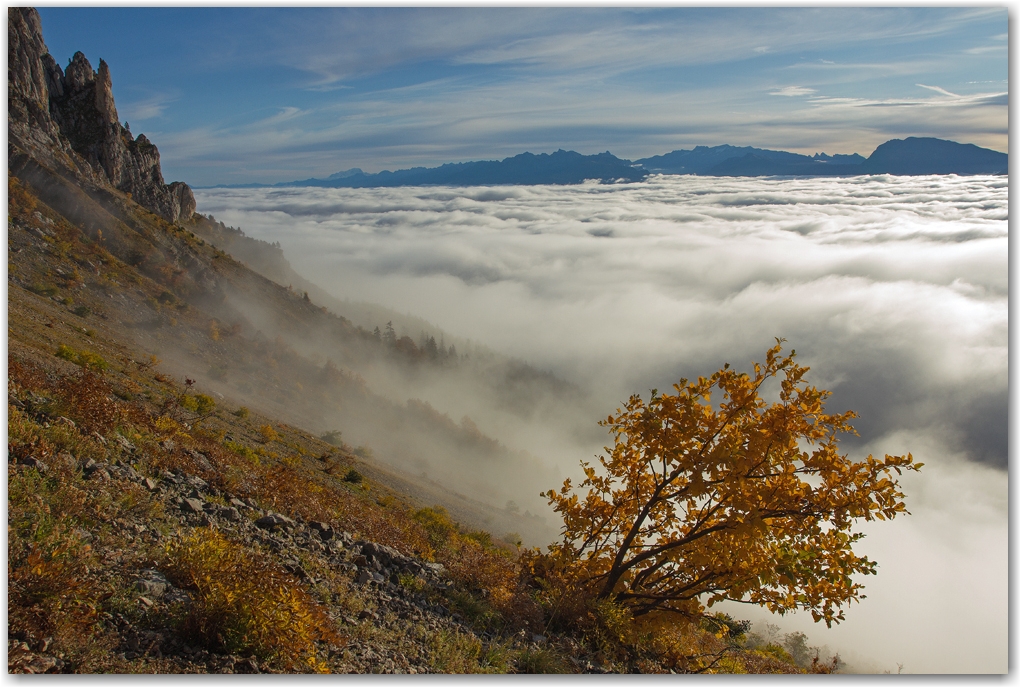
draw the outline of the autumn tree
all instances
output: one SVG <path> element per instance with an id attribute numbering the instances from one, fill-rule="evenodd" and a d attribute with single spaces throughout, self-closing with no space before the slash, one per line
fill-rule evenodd
<path id="1" fill-rule="evenodd" d="M 653 392 L 647 403 L 636 395 L 600 424 L 609 428 L 616 444 L 599 459 L 600 469 L 583 461 L 584 481 L 575 489 L 568 478 L 560 490 L 543 493 L 564 519 L 563 540 L 552 546 L 544 564 L 568 588 L 597 601 L 612 601 L 627 608 L 635 616 L 671 612 L 694 620 L 704 617 L 705 607 L 724 600 L 760 605 L 779 613 L 802 608 L 829 625 L 844 619 L 843 607 L 863 597 L 855 575 L 875 574 L 876 563 L 852 550 L 863 535 L 852 528 L 860 520 L 889 519 L 906 512 L 896 474 L 922 467 L 909 455 L 854 461 L 838 451 L 837 435 L 852 432 L 853 412 L 826 415 L 823 402 L 830 394 L 805 382 L 807 369 L 783 353 L 780 339 L 762 364 L 754 363 L 753 374 L 737 373 L 727 365 L 710 377 L 676 383 L 673 394 Z M 714 391 L 721 396 L 718 406 L 711 403 Z M 763 393 L 779 400 L 766 402 Z"/>

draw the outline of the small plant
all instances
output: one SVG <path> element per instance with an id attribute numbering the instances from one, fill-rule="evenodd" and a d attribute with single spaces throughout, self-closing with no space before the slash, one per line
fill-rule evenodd
<path id="1" fill-rule="evenodd" d="M 326 432 L 320 436 L 320 439 L 334 446 L 342 446 L 342 440 L 341 431 L 337 430 L 332 430 Z"/>
<path id="2" fill-rule="evenodd" d="M 428 584 L 421 578 L 409 573 L 402 573 L 398 575 L 398 584 L 412 593 L 417 594 L 423 594 L 428 588 Z"/>
<path id="3" fill-rule="evenodd" d="M 442 548 L 457 531 L 456 523 L 451 520 L 446 510 L 441 506 L 419 509 L 412 514 L 412 518 L 423 527 L 432 546 L 437 549 Z"/>
<path id="4" fill-rule="evenodd" d="M 231 451 L 245 458 L 254 465 L 260 465 L 260 460 L 258 454 L 250 448 L 242 444 L 228 440 L 224 441 L 224 446 Z"/>
<path id="5" fill-rule="evenodd" d="M 72 310 L 73 313 L 78 316 L 83 318 L 91 314 L 91 310 L 87 306 L 79 305 Z"/>
<path id="6" fill-rule="evenodd" d="M 507 673 L 512 659 L 511 652 L 501 644 L 494 642 L 484 645 L 475 636 L 443 630 L 433 635 L 431 643 L 431 661 L 433 670 L 438 673 L 458 674 L 481 673 Z"/>
<path id="7" fill-rule="evenodd" d="M 564 674 L 573 672 L 563 657 L 551 650 L 542 648 L 534 649 L 526 648 L 516 658 L 516 674 Z"/>
<path id="8" fill-rule="evenodd" d="M 193 396 L 184 396 L 181 400 L 181 406 L 189 411 L 203 416 L 207 416 L 213 412 L 215 408 L 215 402 L 213 398 L 204 394 L 197 394 Z"/>
<path id="9" fill-rule="evenodd" d="M 475 627 L 482 630 L 495 629 L 499 624 L 499 616 L 488 602 L 467 591 L 452 590 L 446 593 L 452 609 L 460 613 Z"/>
<path id="10" fill-rule="evenodd" d="M 248 418 L 250 414 L 250 410 L 244 406 L 240 406 L 237 410 L 233 412 L 233 415 L 243 420 Z"/>
<path id="11" fill-rule="evenodd" d="M 350 468 L 345 474 L 342 479 L 346 482 L 353 484 L 359 484 L 363 482 L 363 477 L 355 468 Z"/>
<path id="12" fill-rule="evenodd" d="M 57 351 L 56 356 L 79 365 L 84 368 L 95 370 L 104 371 L 108 370 L 108 363 L 99 355 L 89 351 L 78 351 L 66 345 L 61 344 Z"/>
<path id="13" fill-rule="evenodd" d="M 304 590 L 301 583 L 264 556 L 228 540 L 218 533 L 207 529 L 200 529 L 167 547 L 165 553 L 166 566 L 172 578 L 183 587 L 193 591 L 194 599 L 181 626 L 185 636 L 215 650 L 233 653 L 252 654 L 260 658 L 275 661 L 288 669 L 305 668 L 319 673 L 320 663 L 316 656 L 316 641 L 341 642 L 328 615 Z"/>
<path id="14" fill-rule="evenodd" d="M 266 424 L 259 427 L 259 432 L 262 442 L 267 444 L 271 442 L 279 440 L 279 435 L 271 425 Z"/>
<path id="15" fill-rule="evenodd" d="M 55 296 L 58 292 L 58 288 L 52 284 L 40 283 L 36 283 L 29 287 L 29 290 L 39 295 L 47 297 Z"/>

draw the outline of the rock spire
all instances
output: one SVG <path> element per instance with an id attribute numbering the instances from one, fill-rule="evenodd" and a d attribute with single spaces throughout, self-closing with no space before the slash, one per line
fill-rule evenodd
<path id="1" fill-rule="evenodd" d="M 142 134 L 136 139 L 120 124 L 113 96 L 109 66 L 102 59 L 96 72 L 82 52 L 77 52 L 63 71 L 49 53 L 43 40 L 39 15 L 34 8 L 10 7 L 9 14 L 8 82 L 9 86 L 9 140 L 53 160 L 73 152 L 78 158 L 75 171 L 93 183 L 107 184 L 130 195 L 139 204 L 169 221 L 178 223 L 189 220 L 196 209 L 192 190 L 184 182 L 165 183 L 161 172 L 158 149 Z"/>

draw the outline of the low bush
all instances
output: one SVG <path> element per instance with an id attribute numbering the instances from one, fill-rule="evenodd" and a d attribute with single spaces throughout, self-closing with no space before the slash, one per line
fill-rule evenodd
<path id="1" fill-rule="evenodd" d="M 266 424 L 259 427 L 259 433 L 263 443 L 268 443 L 279 440 L 279 435 L 271 425 Z"/>
<path id="2" fill-rule="evenodd" d="M 506 646 L 495 642 L 484 645 L 476 636 L 445 630 L 441 630 L 432 637 L 430 644 L 430 657 L 433 671 L 438 673 L 457 674 L 508 673 L 514 656 Z"/>
<path id="3" fill-rule="evenodd" d="M 65 377 L 57 384 L 56 393 L 59 399 L 59 406 L 63 414 L 75 421 L 86 433 L 97 432 L 105 435 L 114 429 L 124 416 L 124 409 L 113 397 L 113 390 L 104 378 L 94 373 L 90 367 L 84 367 L 78 375 Z"/>
<path id="4" fill-rule="evenodd" d="M 176 583 L 194 592 L 194 599 L 181 626 L 184 635 L 214 650 L 255 656 L 261 659 L 275 661 L 288 670 L 303 669 L 319 673 L 324 667 L 316 656 L 316 642 L 323 641 L 338 644 L 342 642 L 325 610 L 305 592 L 300 582 L 262 554 L 227 540 L 219 533 L 206 529 L 197 529 L 193 533 L 167 546 L 165 564 L 167 571 Z"/>
<path id="5" fill-rule="evenodd" d="M 553 650 L 541 648 L 534 649 L 526 648 L 520 652 L 515 661 L 515 672 L 521 674 L 565 674 L 574 672 L 571 667 L 563 657 Z"/>
<path id="6" fill-rule="evenodd" d="M 90 351 L 83 350 L 79 351 L 69 346 L 61 344 L 57 349 L 56 356 L 79 365 L 84 368 L 102 371 L 106 371 L 109 367 L 107 362 L 99 355 Z"/>

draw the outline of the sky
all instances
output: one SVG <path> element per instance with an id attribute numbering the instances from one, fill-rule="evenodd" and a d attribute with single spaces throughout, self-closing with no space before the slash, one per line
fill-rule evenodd
<path id="1" fill-rule="evenodd" d="M 587 154 L 607 151 L 630 160 L 699 145 L 747 145 L 805 153 L 871 153 L 882 141 L 909 136 L 933 136 L 1007 151 L 1007 11 L 1005 7 L 731 8 L 215 8 L 39 7 L 47 46 L 62 67 L 80 49 L 96 68 L 101 57 L 109 63 L 119 117 L 159 146 L 166 180 L 182 180 L 194 186 L 303 179 L 357 167 L 369 172 L 568 149 Z"/>
<path id="2" fill-rule="evenodd" d="M 657 176 L 636 184 L 348 189 L 317 188 L 198 190 L 198 209 L 265 241 L 279 241 L 293 267 L 341 298 L 375 302 L 423 317 L 455 335 L 476 340 L 575 382 L 599 407 L 589 421 L 612 412 L 630 395 L 710 373 L 727 362 L 744 371 L 780 336 L 810 370 L 809 381 L 832 392 L 829 411 L 857 410 L 859 437 L 845 436 L 839 445 L 856 459 L 910 452 L 926 467 L 903 478 L 910 516 L 866 527 L 867 538 L 856 549 L 879 562 L 879 575 L 863 579 L 868 598 L 847 610 L 847 622 L 830 631 L 801 616 L 780 621 L 786 631 L 803 630 L 813 642 L 895 672 L 899 662 L 907 672 L 1004 672 L 1007 668 L 1008 529 L 1007 418 L 1008 374 L 1008 180 L 1003 177 L 882 177 L 776 179 Z M 484 432 L 514 449 L 524 449 L 570 476 L 579 476 L 578 461 L 598 454 L 608 437 L 595 437 L 592 444 L 551 439 L 548 431 L 504 433 L 464 394 L 459 397 L 421 396 L 452 417 L 470 416 Z M 738 617 L 769 619 L 767 612 L 743 607 L 730 610 Z"/>

